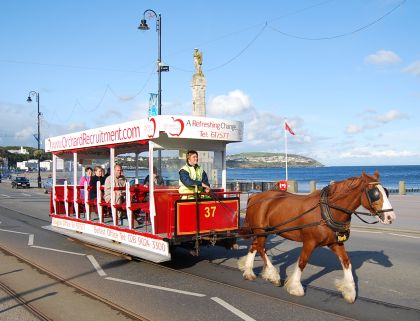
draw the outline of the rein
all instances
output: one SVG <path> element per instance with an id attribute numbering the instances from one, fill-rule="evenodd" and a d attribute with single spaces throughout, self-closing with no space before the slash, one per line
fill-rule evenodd
<path id="1" fill-rule="evenodd" d="M 269 235 L 274 233 L 278 235 L 291 231 L 298 230 L 323 224 L 325 224 L 337 233 L 349 233 L 351 219 L 351 215 L 354 214 L 363 222 L 367 224 L 375 224 L 379 222 L 379 219 L 373 222 L 369 222 L 360 217 L 360 215 L 382 217 L 384 212 L 392 211 L 392 209 L 386 210 L 375 211 L 375 215 L 368 212 L 352 211 L 334 204 L 329 204 L 328 197 L 330 186 L 328 185 L 321 190 L 320 199 L 318 203 L 302 213 L 287 220 L 273 226 L 259 227 L 248 226 L 247 229 L 252 231 L 257 230 L 262 230 L 263 232 L 258 233 L 242 234 L 241 237 L 262 236 Z M 316 209 L 318 206 L 320 207 L 322 220 L 320 221 L 310 223 L 278 230 L 276 228 L 283 226 L 298 219 Z M 349 219 L 345 222 L 341 222 L 334 219 L 331 212 L 331 208 L 342 212 L 348 215 Z M 225 204 L 215 193 L 211 192 L 209 194 L 215 202 L 219 202 L 224 207 L 226 211 L 235 212 Z M 269 197 L 247 205 L 246 209 L 247 209 L 259 203 L 274 199 L 279 199 L 284 197 L 284 195 L 280 195 L 277 197 Z"/>

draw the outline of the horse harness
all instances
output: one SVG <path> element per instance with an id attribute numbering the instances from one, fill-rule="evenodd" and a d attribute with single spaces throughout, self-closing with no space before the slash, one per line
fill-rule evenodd
<path id="1" fill-rule="evenodd" d="M 377 216 L 382 219 L 385 212 L 391 211 L 394 209 L 376 210 L 372 204 L 380 199 L 381 191 L 375 186 L 369 189 L 366 187 L 365 192 L 370 205 L 374 213 L 375 214 L 357 211 L 352 211 L 334 204 L 329 203 L 328 198 L 330 187 L 329 185 L 321 189 L 320 201 L 314 206 L 300 214 L 276 225 L 264 227 L 248 227 L 252 230 L 263 230 L 263 232 L 249 234 L 241 236 L 260 236 L 269 235 L 274 233 L 278 235 L 288 232 L 316 226 L 324 224 L 328 226 L 331 230 L 335 232 L 337 242 L 342 243 L 348 240 L 350 235 L 350 231 L 351 215 L 354 214 L 363 222 L 369 224 L 375 224 L 379 221 L 369 222 L 361 218 L 359 215 L 373 216 Z M 321 216 L 322 220 L 306 224 L 275 230 L 279 227 L 296 220 L 312 211 L 320 205 Z M 348 215 L 349 219 L 343 222 L 335 220 L 331 212 L 331 208 L 342 212 Z M 214 199 L 216 201 L 223 203 L 222 200 L 215 195 L 211 195 Z M 368 185 L 378 185 L 380 182 L 373 182 Z M 389 195 L 388 190 L 384 188 L 387 195 Z M 249 207 L 255 205 L 257 202 L 247 206 Z"/>

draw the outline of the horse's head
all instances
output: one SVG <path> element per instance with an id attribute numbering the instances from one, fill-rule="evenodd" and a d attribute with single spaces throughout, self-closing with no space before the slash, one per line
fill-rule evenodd
<path id="1" fill-rule="evenodd" d="M 384 188 L 381 184 L 379 180 L 379 172 L 375 171 L 374 175 L 370 176 L 364 173 L 362 175 L 363 181 L 365 182 L 364 186 L 364 192 L 361 197 L 361 202 L 362 206 L 368 210 L 373 215 L 378 217 L 381 223 L 386 224 L 391 224 L 396 218 L 396 216 L 389 200 L 389 195 L 388 190 Z"/>

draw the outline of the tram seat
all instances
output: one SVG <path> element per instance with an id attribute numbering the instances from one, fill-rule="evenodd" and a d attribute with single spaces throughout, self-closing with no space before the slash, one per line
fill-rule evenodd
<path id="1" fill-rule="evenodd" d="M 149 192 L 149 188 L 144 185 L 138 184 L 130 187 L 130 192 L 131 204 L 129 208 L 132 212 L 141 210 L 143 212 L 148 214 L 149 212 L 149 202 L 147 197 Z"/>
<path id="2" fill-rule="evenodd" d="M 74 186 L 72 185 L 68 185 L 67 188 L 67 197 L 65 201 L 68 205 L 69 210 L 69 214 L 73 214 L 75 213 L 74 208 Z"/>
<path id="3" fill-rule="evenodd" d="M 103 215 L 102 219 L 103 221 L 104 217 L 109 217 L 110 215 L 111 209 L 111 205 L 110 203 L 105 201 L 104 197 L 104 193 L 105 187 L 103 186 L 100 187 L 101 193 L 101 199 L 98 205 L 102 207 L 102 215 Z"/>
<path id="4" fill-rule="evenodd" d="M 97 187 L 89 186 L 87 188 L 88 197 L 88 201 L 87 202 L 90 207 L 90 212 L 98 213 L 97 212 L 97 199 L 91 199 L 90 196 L 90 191 L 95 188 Z"/>
<path id="5" fill-rule="evenodd" d="M 56 185 L 55 188 L 55 195 L 54 200 L 56 204 L 56 214 L 65 214 L 65 207 L 64 202 L 65 204 L 64 191 L 64 186 L 60 185 Z"/>
<path id="6" fill-rule="evenodd" d="M 84 187 L 85 186 L 76 186 L 77 192 L 76 198 L 76 202 L 77 202 L 79 210 L 79 214 L 83 212 L 85 212 L 85 206 L 84 208 L 85 203 L 82 191 L 83 191 Z"/>

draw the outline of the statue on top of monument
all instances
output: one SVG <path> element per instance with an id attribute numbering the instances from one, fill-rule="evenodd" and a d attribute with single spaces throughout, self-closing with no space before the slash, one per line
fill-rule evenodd
<path id="1" fill-rule="evenodd" d="M 204 76 L 202 70 L 201 66 L 202 64 L 202 52 L 199 52 L 197 48 L 195 48 L 194 51 L 194 61 L 195 71 L 197 75 Z"/>

